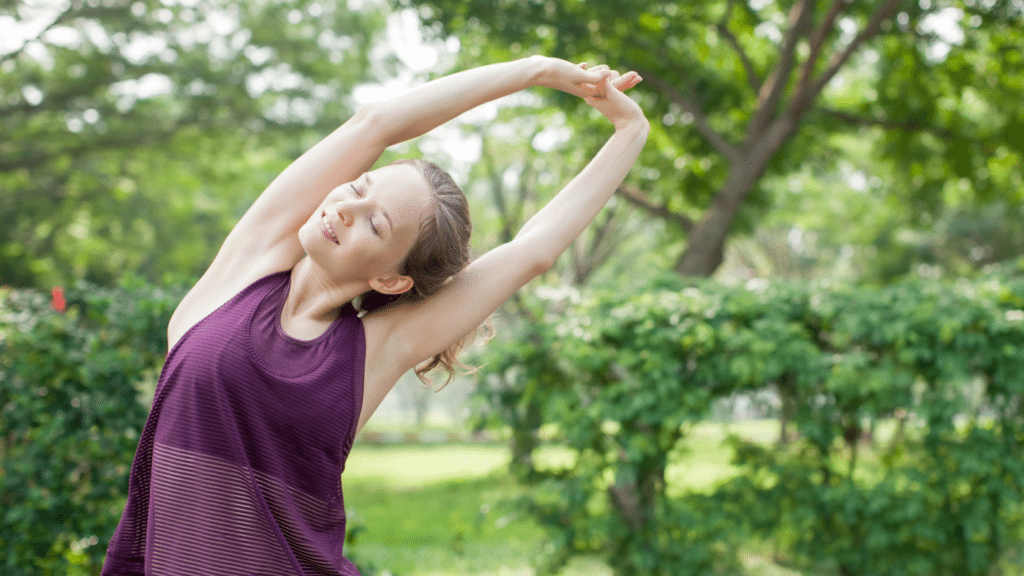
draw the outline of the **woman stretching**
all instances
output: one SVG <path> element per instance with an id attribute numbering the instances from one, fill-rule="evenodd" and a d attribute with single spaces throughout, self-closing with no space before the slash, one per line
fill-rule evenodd
<path id="1" fill-rule="evenodd" d="M 550 267 L 596 215 L 628 173 L 646 141 L 649 126 L 639 106 L 620 91 L 639 80 L 633 72 L 622 77 L 602 65 L 591 70 L 556 58 L 536 57 L 472 69 L 429 82 L 395 100 L 369 105 L 291 164 L 265 190 L 230 233 L 209 268 L 175 310 L 168 327 L 169 351 L 130 474 L 128 502 L 105 559 L 103 575 L 358 575 L 356 568 L 341 555 L 346 526 L 340 477 L 354 438 L 402 374 L 414 367 L 418 374 L 439 365 L 451 372 L 459 343 L 519 288 Z M 616 130 L 588 166 L 524 226 L 514 239 L 470 263 L 468 202 L 448 175 L 432 164 L 407 160 L 370 171 L 386 147 L 419 136 L 475 106 L 532 86 L 547 86 L 580 96 L 610 120 Z"/>

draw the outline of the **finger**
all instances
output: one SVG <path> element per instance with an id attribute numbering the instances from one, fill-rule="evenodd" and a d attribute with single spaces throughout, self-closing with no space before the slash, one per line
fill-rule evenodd
<path id="1" fill-rule="evenodd" d="M 603 77 L 609 73 L 608 67 L 604 65 L 599 65 L 589 69 L 586 63 L 581 63 L 576 66 L 582 71 L 581 73 L 584 79 L 581 81 L 592 83 L 600 82 Z"/>
<path id="2" fill-rule="evenodd" d="M 642 81 L 642 77 L 635 71 L 631 71 L 613 80 L 613 85 L 619 90 L 623 92 L 633 87 Z"/>
<path id="3" fill-rule="evenodd" d="M 599 90 L 598 86 L 606 80 L 613 72 L 605 65 L 599 65 L 585 72 L 586 76 L 573 84 L 580 90 L 572 91 L 575 95 L 582 97 L 586 97 L 594 95 Z M 581 63 L 580 68 L 584 67 Z"/>

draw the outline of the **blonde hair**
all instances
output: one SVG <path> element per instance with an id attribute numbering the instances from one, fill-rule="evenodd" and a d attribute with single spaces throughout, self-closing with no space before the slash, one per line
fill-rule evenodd
<path id="1" fill-rule="evenodd" d="M 400 273 L 413 279 L 413 287 L 407 292 L 397 295 L 388 295 L 371 290 L 361 296 L 358 305 L 360 311 L 368 312 L 396 302 L 422 300 L 434 294 L 453 276 L 467 266 L 470 261 L 469 242 L 472 230 L 468 201 L 462 191 L 449 174 L 437 165 L 423 160 L 405 159 L 394 162 L 393 165 L 409 165 L 419 170 L 432 193 L 432 203 L 421 225 L 416 241 L 400 267 Z M 426 373 L 439 366 L 448 373 L 439 390 L 454 379 L 455 368 L 472 369 L 458 360 L 458 354 L 474 339 L 474 331 L 457 343 L 416 367 L 415 373 L 427 386 L 432 384 Z"/>

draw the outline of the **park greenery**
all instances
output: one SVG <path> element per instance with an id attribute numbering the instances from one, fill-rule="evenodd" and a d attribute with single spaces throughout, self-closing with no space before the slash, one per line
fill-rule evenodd
<path id="1" fill-rule="evenodd" d="M 1024 148 L 1024 5 L 1018 0 L 718 0 L 696 3 L 650 0 L 428 0 L 323 2 L 318 0 L 17 0 L 0 4 L 0 451 L 0 570 L 5 574 L 96 574 L 125 500 L 127 473 L 166 349 L 166 319 L 245 209 L 282 168 L 367 102 L 456 69 L 538 53 L 641 71 L 645 81 L 631 91 L 652 120 L 651 138 L 636 168 L 605 211 L 554 269 L 511 299 L 496 317 L 497 337 L 475 351 L 476 424 L 507 442 L 503 446 L 366 447 L 367 466 L 345 472 L 352 522 L 347 550 L 366 574 L 496 574 L 508 567 L 533 573 L 636 575 L 733 574 L 1019 576 L 1024 559 L 1024 190 L 1020 167 Z M 472 202 L 477 253 L 510 239 L 530 214 L 577 172 L 608 135 L 604 120 L 567 95 L 530 89 L 388 153 L 384 160 L 418 155 L 450 167 Z M 481 468 L 437 480 L 419 468 L 467 458 Z M 759 422 L 734 421 L 741 403 Z"/>
<path id="2" fill-rule="evenodd" d="M 793 566 L 839 574 L 990 574 L 1011 558 L 1019 563 L 1024 532 L 1024 430 L 1021 426 L 1024 358 L 1024 284 L 1019 274 L 954 284 L 915 280 L 876 289 L 761 281 L 737 286 L 674 280 L 630 297 L 603 290 L 555 295 L 534 304 L 545 316 L 524 338 L 509 339 L 487 351 L 488 371 L 480 386 L 501 422 L 532 442 L 516 449 L 516 475 L 533 488 L 522 502 L 549 531 L 550 566 L 557 569 L 575 554 L 599 554 L 620 575 L 712 574 L 737 568 L 737 545 L 747 538 L 770 541 Z M 701 493 L 681 491 L 666 477 L 688 432 L 712 413 L 716 403 L 767 389 L 776 392 L 780 425 L 776 444 L 730 439 L 740 474 Z M 532 456 L 547 425 L 547 440 L 569 448 L 573 455 L 559 465 L 537 464 Z M 880 434 L 883 423 L 896 429 Z"/>
<path id="3" fill-rule="evenodd" d="M 799 190 L 809 184 L 828 199 L 834 175 L 856 176 L 854 182 L 840 187 L 864 190 L 872 199 L 871 212 L 857 222 L 892 262 L 869 273 L 887 279 L 906 271 L 907 252 L 937 248 L 885 235 L 895 226 L 908 233 L 932 232 L 939 223 L 954 227 L 975 215 L 980 200 L 999 201 L 1005 207 L 1019 205 L 1021 155 L 1024 150 L 1024 116 L 1012 100 L 1024 87 L 1024 62 L 1019 55 L 1021 7 L 1018 2 L 970 1 L 964 2 L 883 0 L 875 2 L 796 0 L 780 2 L 575 1 L 403 0 L 419 9 L 439 33 L 458 35 L 469 61 L 532 53 L 553 53 L 577 60 L 602 61 L 614 53 L 615 65 L 640 71 L 644 78 L 641 102 L 653 122 L 652 141 L 633 180 L 619 190 L 620 196 L 665 225 L 667 239 L 659 244 L 673 255 L 672 268 L 684 276 L 708 276 L 722 264 L 729 234 L 754 229 L 778 201 L 779 189 Z M 976 263 L 1008 254 L 986 243 L 954 246 L 962 238 L 945 245 L 954 252 L 939 260 L 942 267 L 962 265 L 953 258 Z M 860 141 L 868 157 L 849 153 L 849 135 Z M 560 100 L 569 115 L 579 114 L 579 102 Z M 894 214 L 892 202 L 903 208 Z"/>

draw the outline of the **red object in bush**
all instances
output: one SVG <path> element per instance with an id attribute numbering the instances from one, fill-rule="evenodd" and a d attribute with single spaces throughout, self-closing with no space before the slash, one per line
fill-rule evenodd
<path id="1" fill-rule="evenodd" d="M 53 287 L 51 291 L 51 307 L 61 313 L 64 313 L 66 308 L 66 302 L 63 291 L 63 287 Z"/>

